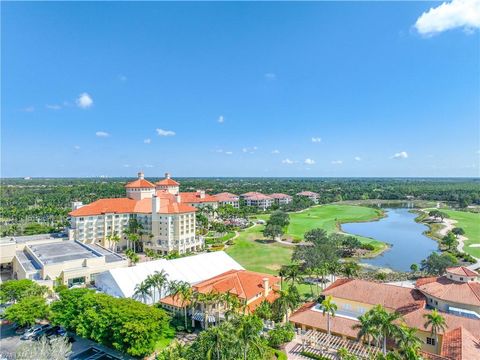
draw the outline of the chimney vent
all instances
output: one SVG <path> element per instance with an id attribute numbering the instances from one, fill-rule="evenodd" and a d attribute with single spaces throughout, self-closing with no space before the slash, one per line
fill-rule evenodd
<path id="1" fill-rule="evenodd" d="M 141 172 L 138 172 L 138 178 L 140 179 L 144 179 L 144 175 L 143 171 L 139 171 Z"/>
<path id="2" fill-rule="evenodd" d="M 166 179 L 170 179 L 171 177 L 170 173 L 166 172 L 168 173 L 165 173 L 165 177 Z"/>

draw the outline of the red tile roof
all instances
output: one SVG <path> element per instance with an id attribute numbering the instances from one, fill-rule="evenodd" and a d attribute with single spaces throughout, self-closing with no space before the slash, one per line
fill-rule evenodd
<path id="1" fill-rule="evenodd" d="M 164 179 L 159 181 L 155 183 L 155 185 L 166 186 L 179 186 L 180 184 L 176 181 L 170 178 L 166 178 Z"/>
<path id="2" fill-rule="evenodd" d="M 143 179 L 139 179 L 135 180 L 126 184 L 125 187 L 126 188 L 154 188 L 155 186 L 155 185 L 147 180 Z"/>
<path id="3" fill-rule="evenodd" d="M 229 292 L 236 295 L 242 299 L 249 300 L 264 291 L 263 284 L 263 279 L 268 277 L 270 287 L 277 288 L 280 280 L 278 277 L 266 274 L 254 272 L 246 270 L 231 270 L 224 273 L 194 285 L 194 290 L 201 293 L 206 293 L 213 292 L 224 293 Z"/>
<path id="4" fill-rule="evenodd" d="M 306 326 L 327 331 L 327 316 L 320 311 L 312 310 L 312 309 L 316 304 L 315 302 L 311 302 L 304 305 L 292 314 L 289 319 L 292 322 L 305 325 Z M 353 326 L 360 323 L 358 321 L 339 316 L 335 316 L 330 319 L 331 330 L 333 334 L 344 335 L 353 338 L 357 337 L 358 330 L 352 328 Z"/>
<path id="5" fill-rule="evenodd" d="M 228 202 L 237 201 L 239 200 L 239 196 L 231 193 L 225 192 L 214 195 L 213 195 L 219 203 L 220 202 Z"/>
<path id="6" fill-rule="evenodd" d="M 290 199 L 293 197 L 291 196 L 286 194 L 280 193 L 276 193 L 268 195 L 272 198 L 277 199 L 286 199 L 284 198 Z"/>
<path id="7" fill-rule="evenodd" d="M 357 279 L 339 279 L 323 291 L 323 294 L 335 297 L 373 305 L 380 304 L 388 309 L 395 310 L 401 313 L 405 313 L 419 308 L 425 306 L 425 297 L 418 291 L 414 289 L 392 285 Z"/>
<path id="8" fill-rule="evenodd" d="M 480 306 L 480 282 L 460 282 L 449 279 L 443 275 L 441 277 L 425 278 L 417 280 L 416 284 L 416 288 L 422 292 L 429 295 L 446 301 L 477 306 Z"/>
<path id="9" fill-rule="evenodd" d="M 269 196 L 261 193 L 255 192 L 251 193 L 249 193 L 241 195 L 247 200 L 264 200 L 273 199 Z"/>
<path id="10" fill-rule="evenodd" d="M 304 191 L 297 193 L 297 195 L 304 196 L 318 196 L 319 194 L 314 192 L 308 191 Z"/>
<path id="11" fill-rule="evenodd" d="M 476 319 L 469 318 L 450 314 L 449 313 L 441 312 L 441 316 L 445 319 L 447 326 L 446 333 L 450 332 L 450 331 L 459 327 L 462 327 L 469 331 L 471 334 L 477 338 L 480 338 L 480 321 Z M 426 322 L 425 315 L 431 313 L 431 310 L 429 310 L 422 308 L 403 315 L 403 319 L 408 326 L 416 328 L 420 330 L 430 332 L 432 328 L 425 329 L 424 325 Z M 439 331 L 440 335 L 444 332 Z"/>
<path id="12" fill-rule="evenodd" d="M 453 274 L 462 276 L 475 277 L 479 276 L 478 272 L 471 270 L 466 267 L 460 266 L 462 267 L 451 267 L 446 269 L 447 272 Z"/>
<path id="13" fill-rule="evenodd" d="M 445 334 L 443 338 L 441 351 L 441 355 L 453 360 L 480 359 L 480 343 L 479 339 L 475 338 L 469 331 L 462 327 L 459 327 Z"/>
<path id="14" fill-rule="evenodd" d="M 205 193 L 204 197 L 202 198 L 199 192 L 180 192 L 181 202 L 188 203 L 197 203 L 214 202 L 218 202 L 217 198 L 214 196 Z"/>
<path id="15" fill-rule="evenodd" d="M 100 199 L 70 212 L 69 215 L 74 217 L 99 215 L 107 213 L 142 213 L 147 214 L 152 212 L 152 202 L 151 198 L 136 200 L 128 198 L 109 198 L 105 199 Z M 185 203 L 178 203 L 174 201 L 174 196 L 157 190 L 160 200 L 160 206 L 159 213 L 164 214 L 185 213 L 198 211 L 197 209 Z"/>

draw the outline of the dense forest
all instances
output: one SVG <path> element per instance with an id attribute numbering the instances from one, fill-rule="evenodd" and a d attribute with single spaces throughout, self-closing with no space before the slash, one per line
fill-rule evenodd
<path id="1" fill-rule="evenodd" d="M 439 179 L 419 178 L 274 178 L 176 178 L 181 184 L 181 191 L 193 191 L 197 189 L 203 189 L 212 194 L 226 191 L 239 194 L 251 191 L 258 191 L 266 194 L 280 192 L 293 195 L 300 191 L 308 190 L 320 193 L 320 203 L 328 203 L 336 201 L 349 200 L 383 199 L 387 200 L 414 199 L 449 202 L 451 206 L 464 207 L 474 204 L 480 206 L 480 179 L 450 178 Z M 53 231 L 60 228 L 66 224 L 66 217 L 71 208 L 71 201 L 81 201 L 88 203 L 100 198 L 125 196 L 124 184 L 132 179 L 122 178 L 34 178 L 32 179 L 2 179 L 0 217 L 3 235 L 15 233 L 26 234 Z M 159 181 L 156 177 L 149 181 Z"/>

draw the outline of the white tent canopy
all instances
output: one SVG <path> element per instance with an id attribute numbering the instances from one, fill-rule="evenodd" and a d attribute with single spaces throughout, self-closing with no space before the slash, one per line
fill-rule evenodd
<path id="1" fill-rule="evenodd" d="M 195 255 L 171 260 L 163 259 L 141 263 L 133 267 L 113 269 L 99 274 L 95 277 L 95 282 L 97 289 L 112 296 L 119 297 L 133 297 L 135 287 L 143 281 L 150 275 L 164 270 L 167 275 L 168 281 L 185 281 L 193 285 L 233 269 L 238 270 L 243 270 L 244 268 L 232 258 L 223 251 Z M 165 296 L 169 290 L 166 287 L 161 295 Z M 155 299 L 159 300 L 159 294 L 155 292 Z M 152 303 L 152 298 L 146 300 L 147 303 Z"/>

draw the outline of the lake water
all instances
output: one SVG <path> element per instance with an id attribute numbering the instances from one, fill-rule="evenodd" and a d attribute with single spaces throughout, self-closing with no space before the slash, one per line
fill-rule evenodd
<path id="1" fill-rule="evenodd" d="M 393 246 L 381 255 L 371 259 L 364 259 L 360 262 L 380 267 L 387 267 L 399 271 L 410 271 L 410 265 L 414 263 L 418 264 L 434 251 L 438 250 L 438 246 L 437 242 L 424 235 L 423 232 L 428 230 L 428 226 L 415 222 L 416 214 L 409 212 L 409 209 L 403 208 L 390 208 L 385 210 L 388 216 L 377 221 L 358 223 L 350 223 L 342 224 L 343 231 L 348 233 L 371 238 L 385 242 Z"/>

